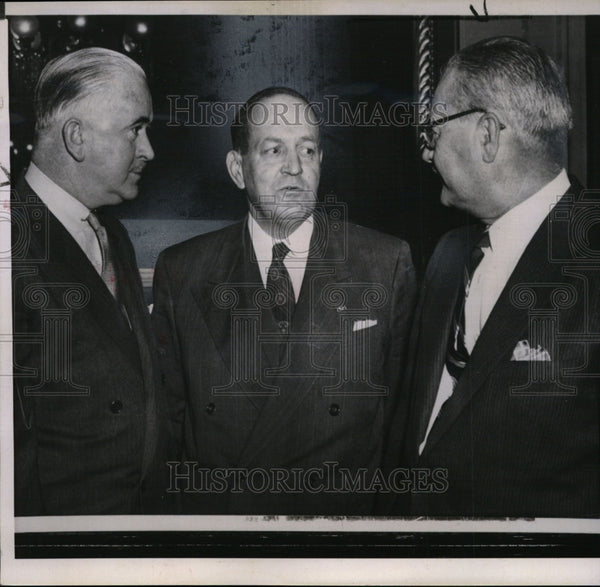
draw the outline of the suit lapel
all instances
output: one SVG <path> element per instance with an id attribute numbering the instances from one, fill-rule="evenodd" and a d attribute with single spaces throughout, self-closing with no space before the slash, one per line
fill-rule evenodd
<path id="1" fill-rule="evenodd" d="M 252 365 L 234 365 L 233 361 L 247 360 L 249 356 L 248 352 L 241 357 L 234 353 L 233 346 L 237 342 L 232 340 L 232 336 L 239 335 L 239 331 L 232 331 L 232 321 L 234 313 L 246 310 L 252 315 L 258 312 L 254 295 L 258 288 L 262 288 L 262 283 L 256 262 L 253 259 L 251 245 L 245 221 L 237 225 L 238 230 L 219 242 L 215 251 L 207 253 L 209 258 L 214 258 L 212 265 L 215 269 L 209 281 L 203 283 L 199 274 L 197 286 L 192 286 L 192 294 L 217 350 L 229 372 L 232 382 L 234 378 L 234 370 L 252 368 Z M 240 377 L 235 381 L 242 389 L 245 397 L 257 407 L 262 404 L 264 395 L 270 392 L 267 388 L 262 386 L 253 378 Z M 248 344 L 258 344 L 257 340 L 252 341 L 237 341 L 248 351 Z M 250 332 L 243 329 L 246 334 Z"/>
<path id="2" fill-rule="evenodd" d="M 468 232 L 453 235 L 454 242 L 444 249 L 455 253 L 446 254 L 438 260 L 433 279 L 438 287 L 434 290 L 425 290 L 426 297 L 422 302 L 422 309 L 418 316 L 419 323 L 414 326 L 418 340 L 412 340 L 410 364 L 415 367 L 411 387 L 416 393 L 412 409 L 413 415 L 408 424 L 415 432 L 410 437 L 414 439 L 409 446 L 417 446 L 424 437 L 435 401 L 446 358 L 447 348 L 452 323 L 453 311 L 460 288 L 463 284 L 463 270 L 473 239 Z M 422 358 L 427 357 L 427 362 Z"/>
<path id="3" fill-rule="evenodd" d="M 338 333 L 340 317 L 336 308 L 326 307 L 323 303 L 321 296 L 326 287 L 351 279 L 351 271 L 347 262 L 341 262 L 345 257 L 343 238 L 328 230 L 326 217 L 315 214 L 315 229 L 311 241 L 311 247 L 301 290 L 292 325 L 292 333 L 316 335 Z M 279 385 L 279 394 L 268 398 L 261 411 L 239 459 L 239 465 L 248 465 L 258 456 L 267 452 L 269 445 L 276 441 L 279 431 L 286 426 L 289 419 L 297 417 L 297 407 L 316 389 L 320 387 L 318 379 L 323 371 L 312 364 L 311 355 L 314 349 L 313 341 L 294 344 L 290 346 L 290 368 L 274 381 Z M 337 353 L 333 345 L 328 345 L 329 352 L 325 355 L 319 355 L 319 362 L 326 367 Z M 311 287 L 316 283 L 319 287 Z"/>
<path id="4" fill-rule="evenodd" d="M 487 380 L 499 361 L 506 361 L 518 341 L 528 337 L 528 307 L 519 307 L 514 298 L 518 291 L 518 286 L 564 283 L 566 279 L 562 272 L 562 263 L 553 263 L 548 257 L 550 248 L 555 243 L 568 243 L 568 227 L 565 222 L 554 223 L 550 234 L 551 214 L 543 222 L 526 248 L 509 279 L 483 328 L 459 382 L 432 429 L 425 448 L 424 453 L 439 441 Z M 552 286 L 536 290 L 536 305 L 543 306 L 549 303 L 549 298 L 552 294 Z M 563 200 L 557 206 L 564 206 Z"/>
<path id="5" fill-rule="evenodd" d="M 142 460 L 142 479 L 151 468 L 157 449 L 157 444 L 160 434 L 161 425 L 159 413 L 166 411 L 166 406 L 161 405 L 157 396 L 159 386 L 156 368 L 158 358 L 150 325 L 150 319 L 143 295 L 143 288 L 132 245 L 122 227 L 111 217 L 98 213 L 100 221 L 107 229 L 115 263 L 119 288 L 119 302 L 125 307 L 137 345 L 141 366 L 141 372 L 144 383 L 146 422 L 144 432 L 144 446 Z"/>
<path id="6" fill-rule="evenodd" d="M 90 320 L 95 320 L 99 328 L 107 334 L 135 364 L 139 366 L 139 359 L 132 353 L 130 332 L 126 324 L 115 300 L 91 263 L 76 241 L 52 213 L 51 213 L 24 180 L 21 185 L 25 188 L 24 192 L 28 202 L 44 207 L 47 213 L 48 223 L 48 237 L 45 245 L 40 242 L 40 254 L 46 246 L 48 250 L 48 262 L 37 263 L 40 273 L 46 274 L 45 284 L 63 284 L 81 287 L 89 298 L 86 308 Z M 61 299 L 56 301 L 63 306 L 62 293 L 52 291 L 50 286 L 50 295 L 59 295 Z"/>

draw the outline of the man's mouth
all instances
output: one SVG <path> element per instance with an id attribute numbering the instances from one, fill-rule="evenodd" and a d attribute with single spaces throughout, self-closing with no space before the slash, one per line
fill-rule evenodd
<path id="1" fill-rule="evenodd" d="M 303 194 L 312 195 L 314 194 L 313 190 L 303 186 L 292 185 L 288 186 L 284 186 L 279 189 L 280 192 L 285 193 L 293 192 L 299 195 Z"/>

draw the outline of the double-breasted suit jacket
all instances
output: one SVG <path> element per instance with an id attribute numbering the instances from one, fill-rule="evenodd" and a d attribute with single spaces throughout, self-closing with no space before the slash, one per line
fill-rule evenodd
<path id="1" fill-rule="evenodd" d="M 596 516 L 600 514 L 600 441 L 599 418 L 600 386 L 600 244 L 593 220 L 598 203 L 592 194 L 573 184 L 541 225 L 523 253 L 484 326 L 451 398 L 447 400 L 434 424 L 420 456 L 417 449 L 424 438 L 442 374 L 454 306 L 466 260 L 476 241 L 471 228 L 450 231 L 440 242 L 428 266 L 412 333 L 408 404 L 400 406 L 393 426 L 394 439 L 390 444 L 390 452 L 403 450 L 404 458 L 396 458 L 395 463 L 429 470 L 444 469 L 445 483 L 408 492 L 409 501 L 398 500 L 396 513 L 444 516 L 520 516 L 563 517 Z"/>
<path id="2" fill-rule="evenodd" d="M 374 492 L 372 478 L 380 462 L 384 432 L 404 361 L 405 337 L 414 297 L 414 275 L 409 249 L 405 242 L 316 212 L 309 256 L 299 298 L 290 324 L 276 324 L 271 312 L 272 300 L 263 286 L 245 221 L 166 249 L 159 258 L 156 269 L 153 319 L 161 348 L 176 433 L 181 439 L 181 460 L 191 464 L 179 467 L 178 489 L 184 494 L 184 511 L 214 513 L 305 514 L 370 513 Z M 205 471 L 192 479 L 184 476 L 192 469 Z"/>
<path id="3" fill-rule="evenodd" d="M 99 211 L 98 216 L 107 231 L 119 284 L 121 309 L 80 247 L 23 179 L 12 193 L 12 263 L 13 285 L 15 515 L 126 514 L 167 511 L 168 453 L 169 437 L 164 396 L 160 390 L 155 345 L 132 246 L 126 231 L 118 221 Z"/>

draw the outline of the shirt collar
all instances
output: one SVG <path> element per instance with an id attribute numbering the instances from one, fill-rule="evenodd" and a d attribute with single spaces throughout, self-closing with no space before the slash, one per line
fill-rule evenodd
<path id="1" fill-rule="evenodd" d="M 32 162 L 29 167 L 25 175 L 25 179 L 30 186 L 44 203 L 55 217 L 65 225 L 73 227 L 80 227 L 82 221 L 86 221 L 90 211 L 86 206 L 55 183 Z"/>
<path id="2" fill-rule="evenodd" d="M 544 220 L 557 202 L 568 189 L 570 184 L 566 171 L 562 169 L 560 173 L 551 181 L 534 194 L 508 211 L 491 225 L 489 227 L 490 242 L 492 250 L 497 246 L 505 242 L 515 243 L 519 242 L 528 243 Z"/>
<path id="3" fill-rule="evenodd" d="M 306 258 L 308 255 L 314 224 L 312 213 L 283 241 L 291 251 L 286 258 Z M 248 227 L 254 248 L 257 260 L 270 263 L 272 258 L 272 248 L 275 243 L 279 242 L 266 232 L 249 212 Z"/>

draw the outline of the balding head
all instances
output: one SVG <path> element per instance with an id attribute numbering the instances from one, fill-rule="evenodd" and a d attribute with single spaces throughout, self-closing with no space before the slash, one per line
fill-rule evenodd
<path id="1" fill-rule="evenodd" d="M 123 54 L 105 48 L 94 47 L 83 49 L 55 58 L 44 67 L 36 86 L 34 96 L 34 109 L 36 121 L 36 132 L 41 132 L 48 128 L 72 107 L 87 98 L 112 89 L 116 78 L 137 79 L 145 82 L 145 73 L 139 65 Z"/>

